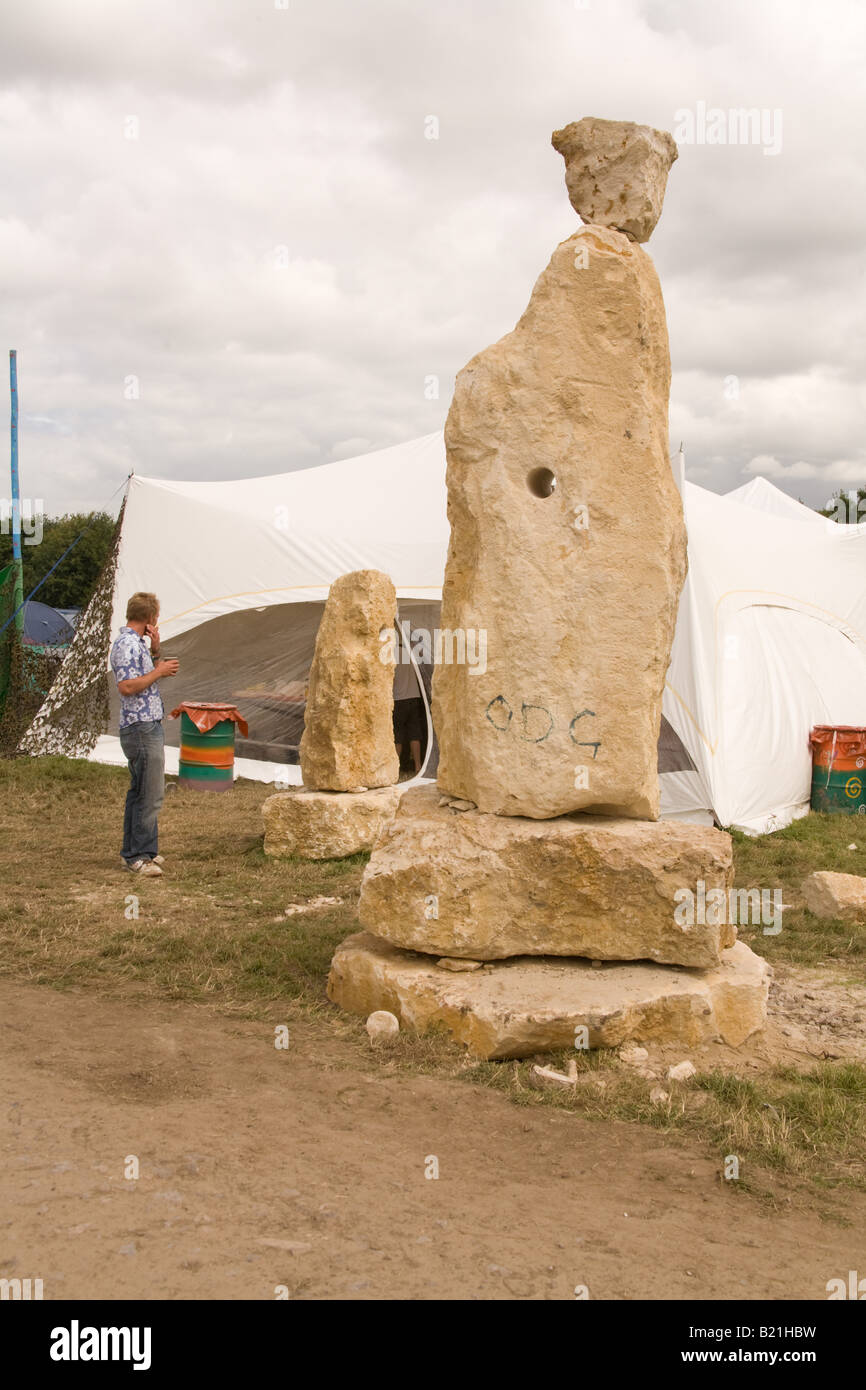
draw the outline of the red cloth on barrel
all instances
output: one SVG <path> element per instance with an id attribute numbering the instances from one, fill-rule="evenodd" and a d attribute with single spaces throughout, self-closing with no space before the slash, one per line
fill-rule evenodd
<path id="1" fill-rule="evenodd" d="M 234 705 L 223 703 L 184 702 L 171 711 L 170 717 L 177 718 L 183 713 L 193 722 L 198 730 L 203 734 L 208 732 L 221 722 L 229 720 L 236 723 L 243 737 L 248 737 L 248 724 Z"/>
<path id="2" fill-rule="evenodd" d="M 818 725 L 811 730 L 809 741 L 812 752 L 821 751 L 825 745 L 830 744 L 837 754 L 852 757 L 862 755 L 866 756 L 866 727 L 841 725 Z"/>

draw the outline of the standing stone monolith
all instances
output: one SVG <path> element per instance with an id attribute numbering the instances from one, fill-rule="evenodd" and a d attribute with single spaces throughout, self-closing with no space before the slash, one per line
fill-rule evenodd
<path id="1" fill-rule="evenodd" d="M 686 564 L 684 521 L 668 455 L 667 415 L 670 374 L 664 307 L 653 264 L 640 245 L 656 224 L 676 146 L 669 135 L 629 123 L 583 120 L 556 132 L 572 204 L 591 223 L 557 247 L 514 331 L 473 359 L 459 375 L 446 427 L 448 507 L 451 528 L 434 688 L 434 718 L 441 746 L 438 786 L 411 786 L 381 830 L 364 874 L 358 916 L 367 930 L 344 941 L 332 957 L 328 998 L 361 1017 L 384 1008 L 409 1032 L 449 1035 L 479 1057 L 508 1058 L 567 1048 L 617 1047 L 628 1041 L 696 1047 L 719 1041 L 738 1048 L 766 1021 L 770 967 L 736 937 L 731 836 L 714 829 L 659 821 L 657 757 L 662 694 Z"/>
<path id="2" fill-rule="evenodd" d="M 390 786 L 398 781 L 399 767 L 393 732 L 394 643 L 382 641 L 382 634 L 392 634 L 397 614 L 396 591 L 389 576 L 373 569 L 344 574 L 331 585 L 317 636 L 310 675 L 303 736 L 300 745 L 300 767 L 305 788 L 320 791 L 355 791 Z"/>
<path id="3" fill-rule="evenodd" d="M 443 592 L 441 629 L 461 633 L 466 644 L 486 633 L 486 669 L 457 661 L 437 666 L 434 682 L 434 719 L 440 743 L 439 787 L 489 813 L 543 819 L 583 809 L 635 818 L 658 819 L 657 747 L 663 690 L 686 565 L 686 538 L 681 501 L 673 478 L 668 449 L 669 350 L 662 294 L 650 256 L 621 230 L 590 224 L 559 245 L 536 284 L 528 306 L 513 332 L 472 359 L 460 373 L 445 428 L 450 542 Z"/>

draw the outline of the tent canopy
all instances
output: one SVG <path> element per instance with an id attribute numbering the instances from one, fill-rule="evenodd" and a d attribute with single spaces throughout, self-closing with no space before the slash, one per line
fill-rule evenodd
<path id="1" fill-rule="evenodd" d="M 240 668 L 244 673 L 241 694 L 260 704 L 258 726 L 266 731 L 249 764 L 266 780 L 280 770 L 268 753 L 269 735 L 299 702 L 322 605 L 333 580 L 350 569 L 375 568 L 391 574 L 404 612 L 422 625 L 435 626 L 448 543 L 443 435 L 439 433 L 364 456 L 270 477 L 218 483 L 181 483 L 136 476 L 130 482 L 119 551 L 112 628 L 122 626 L 127 597 L 140 588 L 160 594 L 162 646 L 180 657 L 184 698 L 237 698 Z M 839 526 L 791 499 L 762 477 L 723 497 L 681 481 L 689 539 L 689 573 L 683 593 L 664 698 L 660 764 L 664 815 L 714 814 L 720 823 L 760 831 L 782 825 L 807 808 L 810 782 L 808 732 L 814 723 L 866 724 L 866 526 Z M 216 674 L 232 665 L 236 676 L 232 689 L 219 686 Z M 110 756 L 105 739 L 96 755 Z"/>
<path id="2" fill-rule="evenodd" d="M 820 514 L 781 491 L 765 478 L 759 476 L 754 478 L 748 483 L 726 494 L 727 498 L 772 516 L 812 524 L 822 525 L 825 520 Z"/>
<path id="3" fill-rule="evenodd" d="M 74 628 L 63 614 L 50 606 L 34 600 L 29 600 L 24 604 L 23 619 L 23 641 L 30 645 L 42 645 L 54 647 L 69 645 L 74 636 Z"/>
<path id="4" fill-rule="evenodd" d="M 442 432 L 364 456 L 283 474 L 233 482 L 199 483 L 171 482 L 134 475 L 130 481 L 119 554 L 112 631 L 123 624 L 126 598 L 138 589 L 158 591 L 161 602 L 160 632 L 165 640 L 225 614 L 274 605 L 324 599 L 334 578 L 356 569 L 377 568 L 390 575 L 401 598 L 439 599 L 449 532 L 445 508 L 445 456 Z"/>
<path id="5" fill-rule="evenodd" d="M 791 500 L 763 478 L 722 498 L 687 482 L 682 491 L 689 538 L 689 573 L 681 600 L 662 709 L 693 758 L 704 800 L 720 823 L 758 832 L 775 828 L 807 810 L 811 777 L 808 734 L 814 723 L 866 724 L 866 526 L 840 526 Z"/>

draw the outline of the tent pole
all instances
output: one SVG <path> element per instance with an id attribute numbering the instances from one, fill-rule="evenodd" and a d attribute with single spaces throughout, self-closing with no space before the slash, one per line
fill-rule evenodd
<path id="1" fill-rule="evenodd" d="M 24 617 L 23 565 L 21 550 L 21 531 L 20 494 L 18 460 L 18 401 L 17 378 L 17 350 L 10 350 L 11 438 L 11 502 L 13 563 L 15 567 L 13 601 L 16 629 L 20 635 L 23 631 Z"/>

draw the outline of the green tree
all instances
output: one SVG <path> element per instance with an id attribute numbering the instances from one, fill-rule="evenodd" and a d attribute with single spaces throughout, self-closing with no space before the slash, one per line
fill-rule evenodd
<path id="1" fill-rule="evenodd" d="M 44 520 L 41 539 L 38 544 L 26 544 L 27 537 L 22 535 L 22 551 L 25 597 L 46 574 L 80 533 L 84 532 L 79 541 L 34 596 L 36 600 L 57 608 L 83 608 L 91 596 L 99 573 L 108 555 L 115 528 L 115 520 L 105 511 L 86 514 L 69 514 Z M 0 570 L 12 561 L 11 526 L 5 514 L 0 539 Z"/>
<path id="2" fill-rule="evenodd" d="M 839 489 L 833 494 L 829 504 L 825 507 L 816 509 L 822 516 L 834 518 L 844 524 L 849 523 L 853 524 L 866 521 L 866 488 L 858 488 L 856 492 L 856 503 L 853 496 L 854 490 Z"/>

